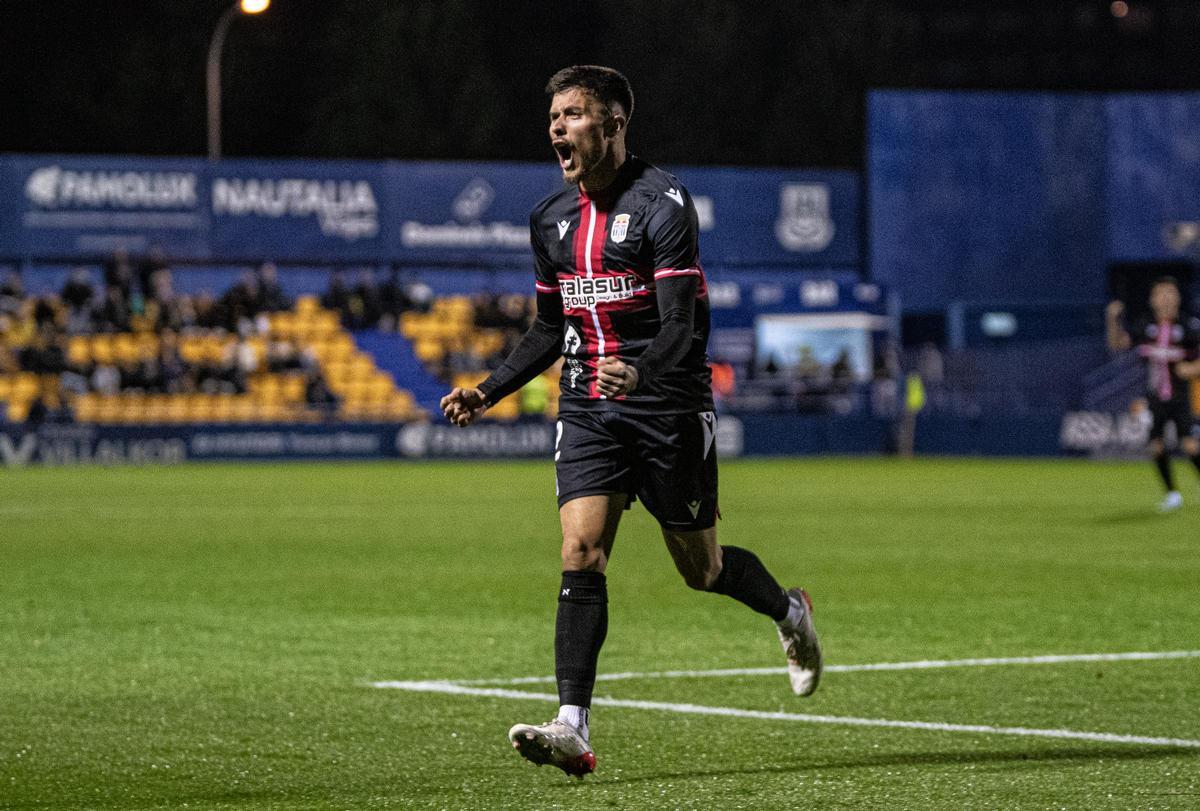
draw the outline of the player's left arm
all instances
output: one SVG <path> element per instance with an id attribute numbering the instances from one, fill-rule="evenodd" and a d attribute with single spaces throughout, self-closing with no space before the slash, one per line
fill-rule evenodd
<path id="1" fill-rule="evenodd" d="M 698 216 L 690 198 L 681 187 L 675 187 L 670 195 L 661 195 L 648 220 L 646 232 L 652 246 L 657 303 L 661 325 L 659 332 L 639 357 L 628 363 L 616 358 L 604 358 L 598 367 L 597 388 L 606 397 L 615 397 L 631 393 L 647 382 L 675 367 L 686 355 L 693 339 L 695 307 L 702 273 L 699 262 L 698 237 Z"/>

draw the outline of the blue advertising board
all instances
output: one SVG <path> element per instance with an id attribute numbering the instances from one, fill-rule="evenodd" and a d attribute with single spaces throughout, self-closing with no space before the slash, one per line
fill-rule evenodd
<path id="1" fill-rule="evenodd" d="M 551 164 L 362 162 L 348 161 L 150 159 L 133 157 L 35 156 L 0 156 L 0 260 L 96 261 L 121 248 L 133 254 L 157 251 L 172 259 L 200 261 L 391 262 L 428 266 L 511 267 L 529 262 L 528 216 L 539 200 L 562 187 L 558 169 Z M 856 269 L 860 258 L 860 211 L 858 174 L 846 171 L 755 170 L 682 167 L 672 171 L 693 194 L 700 218 L 702 259 L 708 266 Z"/>
<path id="2" fill-rule="evenodd" d="M 105 256 L 122 249 L 134 254 L 162 247 L 179 259 L 205 259 L 210 253 L 210 217 L 208 165 L 202 160 L 45 155 L 0 157 L 0 256 L 11 259 L 54 257 L 91 258 Z"/>
<path id="3" fill-rule="evenodd" d="M 377 164 L 360 162 L 253 161 L 233 160 L 211 165 L 206 175 L 211 202 L 210 250 L 212 257 L 230 260 L 271 258 L 276 261 L 368 261 L 387 256 L 388 241 L 385 224 L 394 220 L 397 214 L 384 168 Z"/>

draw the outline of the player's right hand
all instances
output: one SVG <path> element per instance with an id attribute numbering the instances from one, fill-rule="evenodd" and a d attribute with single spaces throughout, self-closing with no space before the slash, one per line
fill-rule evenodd
<path id="1" fill-rule="evenodd" d="M 1106 314 L 1111 319 L 1119 319 L 1123 314 L 1125 310 L 1125 306 L 1123 302 L 1119 300 L 1113 300 L 1106 306 Z"/>
<path id="2" fill-rule="evenodd" d="M 452 423 L 460 427 L 469 425 L 483 414 L 487 409 L 483 394 L 476 388 L 465 388 L 457 387 L 441 399 L 440 405 L 446 418 Z"/>

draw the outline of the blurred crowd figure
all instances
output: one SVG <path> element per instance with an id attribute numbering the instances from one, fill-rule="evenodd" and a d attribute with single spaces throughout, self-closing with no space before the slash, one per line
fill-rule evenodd
<path id="1" fill-rule="evenodd" d="M 428 312 L 433 303 L 434 293 L 429 285 L 414 277 L 404 277 L 398 269 L 392 269 L 382 283 L 378 283 L 375 270 L 363 268 L 353 275 L 353 284 L 348 278 L 347 272 L 339 269 L 331 273 L 329 285 L 320 300 L 323 307 L 338 312 L 342 325 L 351 331 L 371 329 L 390 331 L 399 329 L 400 317 L 405 311 Z"/>

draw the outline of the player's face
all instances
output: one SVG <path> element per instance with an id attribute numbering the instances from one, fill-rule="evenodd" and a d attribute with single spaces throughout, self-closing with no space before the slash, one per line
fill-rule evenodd
<path id="1" fill-rule="evenodd" d="M 1160 283 L 1154 286 L 1151 291 L 1150 301 L 1151 307 L 1157 317 L 1162 318 L 1173 318 L 1177 316 L 1180 304 L 1180 294 L 1178 289 L 1174 284 Z"/>
<path id="2" fill-rule="evenodd" d="M 555 94 L 551 100 L 549 135 L 566 182 L 572 184 L 578 184 L 606 158 L 613 140 L 605 130 L 610 118 L 609 112 L 601 102 L 585 90 L 574 88 Z"/>

